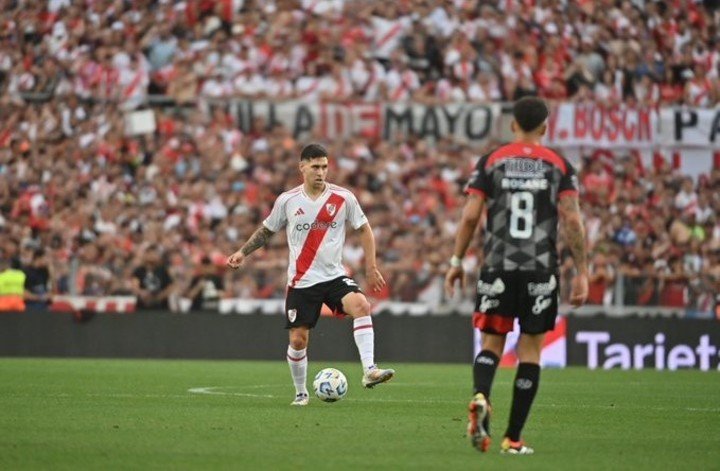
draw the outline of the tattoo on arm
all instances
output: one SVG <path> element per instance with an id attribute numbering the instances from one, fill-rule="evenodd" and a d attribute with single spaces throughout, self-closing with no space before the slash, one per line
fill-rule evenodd
<path id="1" fill-rule="evenodd" d="M 242 253 L 246 256 L 265 245 L 274 233 L 268 229 L 264 226 L 257 229 L 244 245 L 241 249 Z"/>
<path id="2" fill-rule="evenodd" d="M 571 251 L 578 272 L 586 272 L 587 268 L 587 259 L 584 227 L 582 217 L 580 211 L 578 198 L 570 196 L 561 199 L 559 208 L 562 218 L 566 242 Z"/>

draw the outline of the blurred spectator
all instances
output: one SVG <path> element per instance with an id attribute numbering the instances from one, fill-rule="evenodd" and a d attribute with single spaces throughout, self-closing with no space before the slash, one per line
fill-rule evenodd
<path id="1" fill-rule="evenodd" d="M 138 308 L 143 309 L 169 309 L 168 299 L 171 293 L 173 285 L 173 281 L 168 272 L 162 260 L 162 255 L 159 248 L 152 246 L 147 248 L 141 256 L 141 261 L 139 266 L 133 270 L 132 274 L 133 280 L 132 290 L 134 295 L 138 297 Z"/>
<path id="2" fill-rule="evenodd" d="M 583 198 L 591 204 L 610 205 L 616 197 L 615 178 L 599 157 L 590 161 L 589 168 L 581 175 L 581 179 L 584 191 Z"/>
<path id="3" fill-rule="evenodd" d="M 193 278 L 190 283 L 190 287 L 187 293 L 186 297 L 192 300 L 191 310 L 210 310 L 217 311 L 220 299 L 224 297 L 224 283 L 223 279 L 219 274 L 219 268 L 213 264 L 209 257 L 203 257 L 198 268 L 197 274 Z"/>
<path id="4" fill-rule="evenodd" d="M 609 305 L 612 297 L 612 289 L 615 278 L 614 268 L 609 262 L 605 254 L 598 252 L 593 257 L 589 266 L 590 274 L 589 281 L 588 304 L 605 305 Z"/>
<path id="5" fill-rule="evenodd" d="M 24 288 L 26 276 L 21 270 L 12 267 L 11 260 L 3 254 L 0 255 L 0 312 L 24 312 L 26 308 L 24 300 Z"/>
<path id="6" fill-rule="evenodd" d="M 23 271 L 26 275 L 25 286 L 25 296 L 26 306 L 28 310 L 46 310 L 49 304 L 52 285 L 51 278 L 50 268 L 45 251 L 42 249 L 34 249 L 32 252 L 32 257 L 28 264 L 23 264 Z"/>

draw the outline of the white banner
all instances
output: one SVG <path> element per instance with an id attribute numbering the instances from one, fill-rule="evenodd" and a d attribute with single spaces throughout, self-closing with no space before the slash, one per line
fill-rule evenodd
<path id="1" fill-rule="evenodd" d="M 677 148 L 690 148 L 720 149 L 720 108 L 711 109 L 689 108 L 665 108 L 660 111 L 660 143 L 665 146 Z"/>
<path id="2" fill-rule="evenodd" d="M 260 118 L 269 130 L 280 123 L 297 138 L 304 139 L 312 137 L 329 140 L 339 137 L 359 136 L 368 139 L 386 139 L 404 138 L 410 135 L 437 140 L 449 137 L 456 141 L 481 146 L 492 140 L 508 141 L 513 138 L 509 128 L 512 117 L 509 104 L 448 103 L 435 105 L 418 103 L 342 102 L 312 102 L 297 100 L 282 101 L 256 100 L 231 100 L 227 101 L 210 101 L 206 103 L 211 109 L 221 108 L 233 115 L 240 130 L 249 131 Z M 558 148 L 653 149 L 663 146 L 679 149 L 720 149 L 720 109 L 682 108 L 632 108 L 624 106 L 606 107 L 599 104 L 581 104 L 569 102 L 553 106 L 548 123 L 548 132 L 544 144 Z"/>
<path id="3" fill-rule="evenodd" d="M 241 129 L 247 131 L 258 118 L 262 119 L 269 129 L 278 124 L 284 125 L 295 137 L 304 138 L 311 136 L 318 136 L 324 139 L 339 137 L 359 136 L 372 139 L 388 139 L 407 136 L 411 134 L 424 138 L 440 139 L 450 137 L 460 142 L 481 144 L 499 134 L 498 124 L 501 113 L 501 104 L 485 104 L 455 103 L 440 105 L 428 105 L 416 103 L 390 104 L 363 102 L 345 102 L 341 103 L 294 101 L 275 102 L 258 100 L 254 101 L 237 100 L 229 102 L 209 102 L 210 108 L 225 107 L 235 119 Z"/>
<path id="4" fill-rule="evenodd" d="M 658 114 L 656 110 L 651 108 L 605 107 L 593 104 L 583 104 L 565 103 L 557 106 L 552 110 L 548 123 L 548 132 L 544 144 L 553 147 L 600 147 L 609 149 L 616 148 L 645 148 L 652 147 L 657 144 L 658 134 Z"/>

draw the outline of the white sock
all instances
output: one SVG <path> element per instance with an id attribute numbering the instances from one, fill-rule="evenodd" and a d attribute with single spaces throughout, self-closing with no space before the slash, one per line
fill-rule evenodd
<path id="1" fill-rule="evenodd" d="M 288 346 L 287 355 L 287 361 L 290 368 L 291 374 L 296 390 L 296 394 L 309 394 L 306 386 L 307 374 L 307 368 L 308 362 L 306 353 L 308 349 L 296 350 L 289 346 Z"/>
<path id="2" fill-rule="evenodd" d="M 374 330 L 371 316 L 365 316 L 363 317 L 355 318 L 353 322 L 353 333 L 363 367 L 365 371 L 375 367 L 374 358 Z"/>

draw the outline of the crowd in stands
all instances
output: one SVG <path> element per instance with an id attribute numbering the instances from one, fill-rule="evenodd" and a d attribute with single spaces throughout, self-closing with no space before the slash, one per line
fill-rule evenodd
<path id="1" fill-rule="evenodd" d="M 52 293 L 136 294 L 142 307 L 186 308 L 183 298 L 195 308 L 213 309 L 221 297 L 282 298 L 285 292 L 287 257 L 284 234 L 278 234 L 237 273 L 223 269 L 225 260 L 261 223 L 279 193 L 299 183 L 297 166 L 300 143 L 282 125 L 266 131 L 260 122 L 243 134 L 229 115 L 193 105 L 203 98 L 229 97 L 318 100 L 503 101 L 533 93 L 551 99 L 598 100 L 607 103 L 716 105 L 720 97 L 718 74 L 720 65 L 719 14 L 710 2 L 600 2 L 420 0 L 395 2 L 324 0 L 282 1 L 20 0 L 5 2 L 0 26 L 0 256 L 25 272 L 29 305 L 42 308 Z M 600 305 L 620 296 L 628 304 L 692 305 L 703 310 L 720 287 L 720 168 L 693 181 L 666 164 L 645 168 L 629 157 L 606 161 L 587 154 L 579 171 L 592 260 L 591 301 Z M 381 267 L 389 286 L 377 299 L 432 302 L 443 298 L 441 284 L 463 202 L 462 187 L 482 149 L 445 140 L 432 143 L 412 138 L 399 142 L 355 138 L 326 142 L 331 155 L 330 181 L 353 189 L 375 229 Z M 169 109 L 155 108 L 158 131 L 142 137 L 125 136 L 123 114 L 159 93 L 186 107 L 182 116 Z M 362 254 L 358 238 L 350 233 L 344 255 L 348 269 L 363 285 Z M 470 280 L 475 276 L 481 256 L 480 244 L 464 262 Z M 618 294 L 614 282 L 619 277 L 632 280 Z M 572 272 L 563 247 L 563 278 Z"/>
<path id="2" fill-rule="evenodd" d="M 8 0 L 0 18 L 0 76 L 12 97 L 27 92 L 120 100 L 126 108 L 140 105 L 148 94 L 167 94 L 179 102 L 190 102 L 199 97 L 257 97 L 342 100 L 509 101 L 534 93 L 549 99 L 601 100 L 606 103 L 715 105 L 720 98 L 718 71 L 720 64 L 720 11 L 717 0 L 602 0 L 598 1 L 516 0 L 400 0 L 396 1 L 328 0 Z"/>

